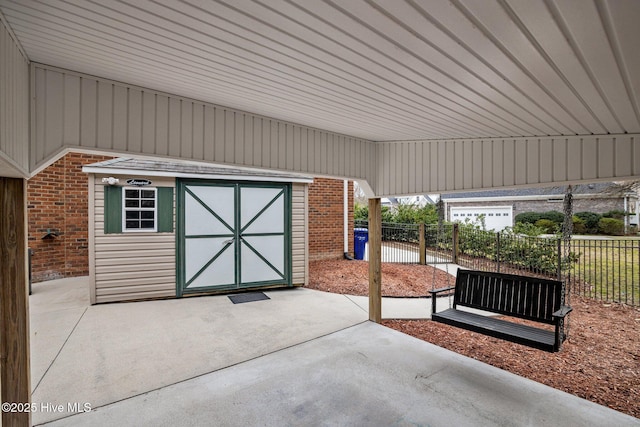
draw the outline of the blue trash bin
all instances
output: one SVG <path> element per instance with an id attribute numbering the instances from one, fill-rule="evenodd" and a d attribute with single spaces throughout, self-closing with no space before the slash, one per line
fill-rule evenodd
<path id="1" fill-rule="evenodd" d="M 368 228 L 354 228 L 354 251 L 355 259 L 360 260 L 364 260 L 365 247 L 368 240 Z"/>

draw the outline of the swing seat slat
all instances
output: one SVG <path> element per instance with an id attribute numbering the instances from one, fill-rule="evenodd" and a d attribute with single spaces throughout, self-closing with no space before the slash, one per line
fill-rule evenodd
<path id="1" fill-rule="evenodd" d="M 430 291 L 432 298 L 432 320 L 513 342 L 551 352 L 559 351 L 565 339 L 564 328 L 564 318 L 573 310 L 565 304 L 565 282 L 525 276 L 459 269 L 457 274 L 455 287 L 438 289 Z M 555 326 L 553 331 L 474 313 L 457 308 L 466 307 L 487 312 L 519 318 Z M 436 313 L 436 297 L 439 293 L 454 290 L 454 298 L 453 307 L 440 313 Z"/>

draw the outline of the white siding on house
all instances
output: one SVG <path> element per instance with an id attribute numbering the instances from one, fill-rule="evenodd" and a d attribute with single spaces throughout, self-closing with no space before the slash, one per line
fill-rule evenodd
<path id="1" fill-rule="evenodd" d="M 3 19 L 0 19 L 0 176 L 13 177 L 27 177 L 29 170 L 28 148 L 29 144 L 29 67 L 28 62 L 6 26 Z"/>
<path id="2" fill-rule="evenodd" d="M 166 297 L 176 297 L 175 229 L 175 217 L 174 216 L 174 233 L 130 233 L 104 234 L 104 185 L 100 182 L 105 175 L 96 175 L 94 186 L 95 232 L 92 236 L 95 256 L 95 266 L 91 276 L 95 278 L 95 303 Z M 154 186 L 175 187 L 175 179 L 154 177 L 152 181 Z M 124 183 L 128 177 L 120 177 L 120 183 Z"/>
<path id="3" fill-rule="evenodd" d="M 378 173 L 373 190 L 380 196 L 421 194 L 486 189 L 499 187 L 536 186 L 552 183 L 572 183 L 631 179 L 640 175 L 640 150 L 637 146 L 640 141 L 640 134 L 625 134 L 623 135 L 554 137 L 532 138 L 500 138 L 465 140 L 395 142 L 376 143 L 376 169 Z"/>
<path id="4" fill-rule="evenodd" d="M 107 152 L 148 155 L 314 174 L 367 179 L 370 173 L 372 147 L 369 141 L 306 127 L 228 108 L 43 65 L 33 64 L 35 96 L 33 119 L 35 124 L 34 147 L 31 154 L 32 170 L 40 167 L 65 148 L 79 148 Z"/>
<path id="5" fill-rule="evenodd" d="M 307 230 L 308 225 L 306 184 L 296 184 L 292 184 L 292 281 L 293 285 L 305 285 L 307 282 L 307 277 L 308 273 L 307 262 L 308 235 Z"/>

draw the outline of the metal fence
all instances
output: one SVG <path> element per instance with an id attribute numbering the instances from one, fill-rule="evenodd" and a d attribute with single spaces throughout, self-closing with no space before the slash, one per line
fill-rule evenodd
<path id="1" fill-rule="evenodd" d="M 382 223 L 382 261 L 397 263 L 454 263 L 464 267 L 479 270 L 539 276 L 565 280 L 571 292 L 600 300 L 618 302 L 640 307 L 640 239 L 610 239 L 606 238 L 576 239 L 566 242 L 557 237 L 533 237 L 485 231 L 473 227 L 454 224 L 434 225 L 399 224 Z M 367 227 L 367 223 L 356 221 L 356 227 Z M 420 234 L 423 229 L 422 240 Z"/>
<path id="2" fill-rule="evenodd" d="M 633 239 L 585 238 L 572 239 L 566 242 L 557 237 L 548 238 L 540 237 L 517 236 L 512 234 L 488 232 L 461 226 L 459 235 L 457 263 L 465 267 L 481 270 L 533 275 L 543 277 L 555 278 L 566 281 L 569 291 L 581 295 L 609 302 L 618 302 L 640 307 L 640 240 Z"/>
<path id="3" fill-rule="evenodd" d="M 382 262 L 394 263 L 415 264 L 420 262 L 419 244 L 420 234 L 419 232 L 420 226 L 415 224 L 382 223 Z M 355 228 L 367 228 L 368 225 L 366 221 L 354 221 Z"/>
<path id="4" fill-rule="evenodd" d="M 565 278 L 571 285 L 574 292 L 587 296 L 605 301 L 614 301 L 640 307 L 640 240 L 610 239 L 603 240 L 585 239 L 573 239 L 567 249 L 577 258 L 563 272 Z"/>

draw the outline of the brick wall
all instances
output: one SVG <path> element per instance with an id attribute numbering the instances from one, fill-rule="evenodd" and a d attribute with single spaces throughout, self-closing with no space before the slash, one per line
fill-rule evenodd
<path id="1" fill-rule="evenodd" d="M 313 183 L 309 187 L 309 260 L 342 258 L 344 253 L 344 231 L 343 227 L 344 221 L 344 198 L 344 181 L 335 179 L 315 178 Z M 348 187 L 348 201 L 349 217 L 348 226 L 349 252 L 353 255 L 353 182 L 350 181 Z"/>
<path id="2" fill-rule="evenodd" d="M 27 182 L 29 246 L 33 251 L 32 262 L 32 278 L 34 282 L 67 277 L 88 276 L 88 174 L 82 172 L 82 166 L 114 158 L 105 156 L 71 153 L 56 161 Z M 42 239 L 48 230 L 59 233 L 58 237 Z"/>

